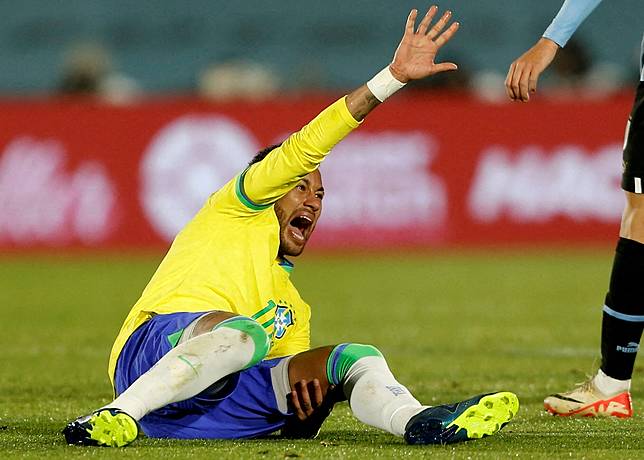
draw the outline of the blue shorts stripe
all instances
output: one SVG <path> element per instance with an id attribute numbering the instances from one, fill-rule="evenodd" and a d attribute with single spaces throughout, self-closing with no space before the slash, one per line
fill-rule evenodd
<path id="1" fill-rule="evenodd" d="M 644 315 L 630 315 L 618 312 L 605 305 L 602 310 L 609 315 L 621 320 L 629 322 L 644 322 Z"/>

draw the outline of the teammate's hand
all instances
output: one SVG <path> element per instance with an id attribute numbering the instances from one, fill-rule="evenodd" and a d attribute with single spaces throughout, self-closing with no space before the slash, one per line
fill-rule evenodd
<path id="1" fill-rule="evenodd" d="M 289 438 L 312 438 L 317 435 L 323 422 L 330 414 L 335 403 L 338 399 L 335 393 L 336 387 L 332 385 L 328 388 L 326 399 L 323 395 L 319 381 L 315 379 L 310 382 L 304 380 L 295 383 L 294 389 L 288 396 L 288 401 L 289 407 L 293 414 L 281 431 L 282 436 Z"/>
<path id="2" fill-rule="evenodd" d="M 527 51 L 511 64 L 505 82 L 506 92 L 509 98 L 514 101 L 520 100 L 528 103 L 530 94 L 536 92 L 538 79 L 540 75 L 548 66 L 552 61 L 556 54 L 559 48 L 557 44 L 551 40 L 542 37 L 534 46 Z"/>
<path id="3" fill-rule="evenodd" d="M 408 17 L 403 37 L 394 55 L 393 61 L 390 65 L 390 70 L 394 77 L 401 82 L 405 83 L 409 81 L 423 78 L 440 72 L 457 70 L 456 64 L 449 62 L 435 64 L 434 60 L 438 51 L 455 33 L 459 27 L 459 22 L 454 22 L 444 31 L 451 17 L 451 11 L 445 12 L 439 20 L 430 28 L 431 23 L 439 7 L 434 5 L 430 7 L 427 13 L 415 31 L 415 24 L 418 13 L 417 9 L 412 10 Z"/>

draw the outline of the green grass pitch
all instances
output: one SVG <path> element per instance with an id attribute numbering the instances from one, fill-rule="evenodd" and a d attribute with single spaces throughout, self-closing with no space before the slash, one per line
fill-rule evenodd
<path id="1" fill-rule="evenodd" d="M 383 352 L 396 376 L 427 404 L 455 401 L 485 391 L 507 389 L 518 393 L 522 406 L 516 419 L 496 436 L 455 446 L 407 447 L 402 440 L 362 425 L 352 417 L 347 404 L 338 405 L 316 440 L 291 441 L 272 439 L 245 441 L 179 441 L 142 439 L 122 450 L 68 447 L 59 433 L 66 421 L 108 402 L 111 393 L 106 373 L 107 355 L 118 327 L 160 260 L 160 255 L 63 257 L 45 256 L 4 256 L 0 262 L 0 457 L 67 458 L 232 458 L 236 459 L 423 458 L 644 458 L 644 373 L 639 365 L 633 384 L 636 415 L 627 421 L 553 418 L 542 410 L 542 397 L 581 381 L 597 366 L 601 308 L 610 269 L 611 247 L 563 251 L 443 252 L 438 254 L 332 255 L 307 255 L 299 262 L 292 276 L 302 295 L 313 305 L 313 346 L 348 341 L 376 344 Z"/>

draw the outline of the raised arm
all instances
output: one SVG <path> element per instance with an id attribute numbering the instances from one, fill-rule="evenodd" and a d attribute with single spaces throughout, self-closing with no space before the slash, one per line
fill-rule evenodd
<path id="1" fill-rule="evenodd" d="M 408 16 L 403 37 L 390 64 L 367 83 L 328 107 L 306 126 L 291 136 L 262 160 L 248 168 L 237 180 L 237 196 L 250 210 L 261 210 L 266 208 L 294 187 L 300 179 L 316 169 L 333 147 L 360 124 L 369 112 L 409 81 L 424 78 L 437 73 L 457 69 L 454 63 L 435 63 L 437 51 L 454 35 L 459 26 L 458 22 L 447 26 L 452 14 L 447 12 L 431 27 L 432 21 L 438 10 L 437 6 L 432 6 L 416 28 L 417 10 L 412 10 Z"/>
<path id="2" fill-rule="evenodd" d="M 506 93 L 511 100 L 528 102 L 530 94 L 536 92 L 539 76 L 550 64 L 554 58 L 559 48 L 564 46 L 575 31 L 584 20 L 597 6 L 602 0 L 566 0 L 556 16 L 539 41 L 511 64 L 505 81 Z"/>

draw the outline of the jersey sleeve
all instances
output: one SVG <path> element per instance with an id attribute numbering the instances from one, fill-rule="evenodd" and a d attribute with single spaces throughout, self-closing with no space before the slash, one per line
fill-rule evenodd
<path id="1" fill-rule="evenodd" d="M 564 47 L 570 38 L 580 25 L 586 18 L 599 4 L 603 0 L 566 0 L 563 4 L 558 13 L 542 36 L 556 42 L 560 47 Z"/>
<path id="2" fill-rule="evenodd" d="M 267 208 L 293 188 L 299 180 L 316 169 L 333 147 L 361 123 L 351 116 L 344 97 L 328 107 L 299 131 L 293 134 L 278 147 L 272 151 L 261 161 L 252 165 L 236 177 L 234 189 L 236 198 L 249 210 L 260 211 Z"/>

